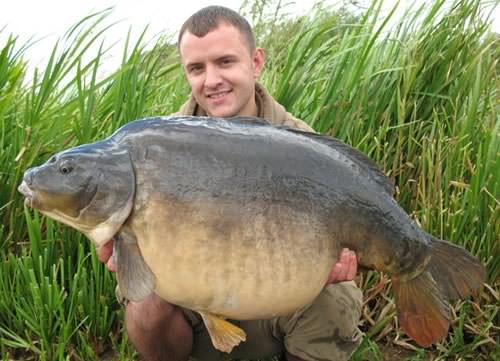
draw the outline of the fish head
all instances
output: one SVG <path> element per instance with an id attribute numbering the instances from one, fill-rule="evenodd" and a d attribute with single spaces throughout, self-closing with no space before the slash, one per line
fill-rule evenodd
<path id="1" fill-rule="evenodd" d="M 135 179 L 133 167 L 128 152 L 116 146 L 95 143 L 74 148 L 56 154 L 43 164 L 27 170 L 18 189 L 25 197 L 25 204 L 56 220 L 66 224 L 82 232 L 97 245 L 103 244 L 113 237 L 131 213 L 135 189 Z"/>

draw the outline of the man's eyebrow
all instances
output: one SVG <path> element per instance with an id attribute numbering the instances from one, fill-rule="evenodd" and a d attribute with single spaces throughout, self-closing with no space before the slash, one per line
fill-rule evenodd
<path id="1" fill-rule="evenodd" d="M 234 54 L 226 54 L 224 55 L 223 55 L 217 58 L 217 60 L 222 60 L 230 58 L 236 58 L 236 55 Z"/>
<path id="2" fill-rule="evenodd" d="M 203 64 L 202 62 L 194 61 L 192 62 L 186 63 L 185 66 L 187 68 L 194 66 L 202 65 Z"/>
<path id="3" fill-rule="evenodd" d="M 214 61 L 218 62 L 226 59 L 234 59 L 238 57 L 238 55 L 233 53 L 227 53 L 217 57 Z M 187 68 L 194 66 L 202 65 L 205 63 L 202 61 L 190 61 L 192 62 L 188 62 L 183 65 Z"/>

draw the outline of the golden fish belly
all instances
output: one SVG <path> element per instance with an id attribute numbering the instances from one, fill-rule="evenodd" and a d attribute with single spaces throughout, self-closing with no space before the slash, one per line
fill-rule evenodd
<path id="1" fill-rule="evenodd" d="M 219 207 L 219 206 L 190 208 L 187 220 L 180 217 L 185 211 L 178 207 L 174 210 L 163 207 L 150 207 L 146 215 L 147 222 L 135 230 L 143 257 L 156 277 L 156 293 L 168 301 L 194 310 L 205 311 L 237 319 L 253 319 L 266 318 L 289 313 L 311 302 L 324 286 L 336 252 L 332 246 L 323 227 L 306 215 L 278 205 L 269 206 L 265 211 L 259 214 L 233 206 Z"/>

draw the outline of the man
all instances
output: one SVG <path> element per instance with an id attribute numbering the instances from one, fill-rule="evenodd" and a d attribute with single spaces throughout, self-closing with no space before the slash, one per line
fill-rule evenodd
<path id="1" fill-rule="evenodd" d="M 256 82 L 264 66 L 264 51 L 256 47 L 253 33 L 247 21 L 237 13 L 224 7 L 210 6 L 199 11 L 190 17 L 181 28 L 178 43 L 183 69 L 192 90 L 191 98 L 179 109 L 178 115 L 206 115 L 216 117 L 228 117 L 241 115 L 262 117 L 276 124 L 283 124 L 309 131 L 314 131 L 307 124 L 288 113 Z M 353 279 L 357 269 L 356 257 L 352 251 L 343 250 L 339 260 L 333 267 L 327 284 L 322 292 L 312 304 L 289 315 L 270 320 L 244 321 L 231 321 L 246 331 L 247 340 L 235 348 L 229 355 L 234 358 L 256 359 L 285 354 L 288 361 L 347 360 L 352 352 L 359 344 L 361 336 L 357 326 L 361 311 L 361 291 L 351 282 L 339 282 Z M 166 302 L 153 294 L 141 302 L 129 302 L 126 307 L 126 325 L 130 339 L 144 359 L 149 361 L 172 360 L 187 360 L 191 356 L 198 360 L 224 360 L 224 354 L 213 347 L 207 331 L 199 315 Z M 112 246 L 110 242 L 98 250 L 100 260 L 107 263 L 110 269 L 115 270 L 111 260 Z"/>

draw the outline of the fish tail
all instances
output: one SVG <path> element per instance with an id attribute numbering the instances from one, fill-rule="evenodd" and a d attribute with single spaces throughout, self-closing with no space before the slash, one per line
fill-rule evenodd
<path id="1" fill-rule="evenodd" d="M 437 239 L 430 235 L 431 241 L 430 245 L 432 249 L 431 253 L 432 257 L 428 265 L 428 269 L 447 299 L 462 299 L 468 296 L 482 285 L 486 277 L 486 273 L 485 268 L 481 262 L 464 248 L 442 240 Z"/>
<path id="2" fill-rule="evenodd" d="M 391 279 L 395 295 L 399 326 L 413 339 L 421 346 L 426 347 L 435 342 L 445 337 L 448 331 L 451 315 L 449 305 L 447 301 L 443 296 L 431 274 L 425 271 L 418 276 L 410 280 L 400 280 L 396 278 Z"/>
<path id="3" fill-rule="evenodd" d="M 444 338 L 447 334 L 451 318 L 450 308 L 448 300 L 467 297 L 474 290 L 481 286 L 485 278 L 485 270 L 483 265 L 474 257 L 463 248 L 430 236 L 431 258 L 425 270 L 416 277 L 407 280 L 393 277 L 393 286 L 395 294 L 399 324 L 403 330 L 421 346 L 425 347 Z"/>

